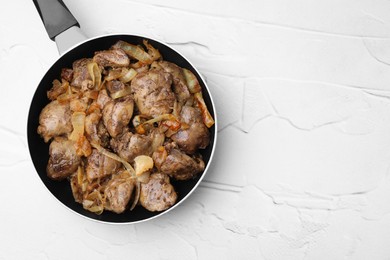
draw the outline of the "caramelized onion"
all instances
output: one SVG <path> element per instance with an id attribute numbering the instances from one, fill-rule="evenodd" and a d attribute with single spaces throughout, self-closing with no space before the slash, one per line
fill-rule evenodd
<path id="1" fill-rule="evenodd" d="M 47 96 L 50 100 L 54 100 L 58 98 L 58 96 L 64 93 L 68 90 L 69 84 L 67 81 L 63 80 L 62 83 L 59 80 L 55 79 L 52 84 L 52 88 L 48 91 L 47 92 Z"/>
<path id="2" fill-rule="evenodd" d="M 95 189 L 95 190 L 86 196 L 82 203 L 84 209 L 90 211 L 99 215 L 104 212 L 104 200 L 101 194 L 98 190 Z"/>
<path id="3" fill-rule="evenodd" d="M 127 161 L 116 154 L 109 151 L 105 149 L 98 144 L 95 143 L 91 143 L 91 145 L 95 148 L 101 153 L 106 156 L 114 160 L 121 162 L 129 173 L 134 177 L 136 177 L 136 174 L 134 169 Z"/>
<path id="4" fill-rule="evenodd" d="M 142 47 L 135 45 L 123 41 L 119 41 L 113 46 L 122 49 L 126 54 L 135 59 L 139 61 L 144 64 L 151 64 L 153 61 L 152 57 L 146 52 L 145 51 Z"/>
<path id="5" fill-rule="evenodd" d="M 151 56 L 153 61 L 157 60 L 161 58 L 161 56 L 160 52 L 156 49 L 150 44 L 149 44 L 147 40 L 143 40 L 143 43 L 146 47 L 148 51 L 148 54 Z"/>
<path id="6" fill-rule="evenodd" d="M 137 74 L 137 71 L 135 69 L 131 68 L 130 69 L 123 74 L 123 72 L 119 78 L 119 80 L 123 82 L 124 83 L 130 82 Z"/>
<path id="7" fill-rule="evenodd" d="M 103 79 L 106 81 L 111 81 L 117 79 L 123 75 L 124 71 L 128 71 L 127 70 L 126 68 L 122 68 L 120 69 L 111 69 L 108 71 L 108 75 Z"/>
<path id="8" fill-rule="evenodd" d="M 205 103 L 201 92 L 199 92 L 194 94 L 194 97 L 197 102 L 198 107 L 200 108 L 204 124 L 209 128 L 213 125 L 214 125 L 215 121 L 214 120 L 209 112 Z"/>
<path id="9" fill-rule="evenodd" d="M 135 188 L 136 189 L 135 192 L 135 197 L 132 204 L 130 208 L 130 210 L 133 210 L 134 208 L 137 204 L 139 200 L 140 196 L 141 185 L 140 182 L 137 181 Z"/>
<path id="10" fill-rule="evenodd" d="M 128 85 L 123 89 L 110 94 L 110 97 L 114 99 L 117 99 L 128 95 L 131 94 L 131 89 L 130 85 Z"/>
<path id="11" fill-rule="evenodd" d="M 186 81 L 189 91 L 193 94 L 200 92 L 201 92 L 201 87 L 196 77 L 190 70 L 183 68 L 183 73 L 185 77 Z"/>
<path id="12" fill-rule="evenodd" d="M 136 127 L 136 129 L 137 133 L 144 134 L 146 131 L 145 126 L 151 124 L 163 121 L 163 126 L 164 126 L 173 131 L 178 131 L 176 130 L 180 129 L 181 124 L 177 117 L 172 114 L 164 114 L 160 115 L 155 117 L 155 118 L 148 120 L 141 124 Z"/>
<path id="13" fill-rule="evenodd" d="M 75 112 L 72 114 L 71 121 L 73 128 L 73 130 L 68 139 L 73 141 L 76 142 L 84 135 L 85 116 L 85 113 L 83 112 Z"/>
<path id="14" fill-rule="evenodd" d="M 96 90 L 100 90 L 101 84 L 101 72 L 99 67 L 97 63 L 95 62 L 91 62 L 87 64 L 87 68 L 89 73 L 92 80 L 92 84 L 94 89 Z"/>

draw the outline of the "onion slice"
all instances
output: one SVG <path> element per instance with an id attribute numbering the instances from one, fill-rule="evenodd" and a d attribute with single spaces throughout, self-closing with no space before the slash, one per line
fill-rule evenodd
<path id="1" fill-rule="evenodd" d="M 196 77 L 190 70 L 183 68 L 183 73 L 185 77 L 186 81 L 189 91 L 193 94 L 200 92 L 201 92 L 201 87 Z"/>
<path id="2" fill-rule="evenodd" d="M 131 94 L 131 89 L 130 85 L 127 85 L 124 89 L 117 91 L 111 94 L 110 95 L 111 98 L 116 99 L 126 96 L 130 94 Z"/>
<path id="3" fill-rule="evenodd" d="M 199 92 L 194 94 L 194 97 L 196 101 L 198 106 L 200 109 L 202 114 L 202 118 L 205 125 L 209 128 L 213 125 L 214 125 L 215 121 L 214 120 L 209 112 L 205 103 L 201 92 Z"/>
<path id="4" fill-rule="evenodd" d="M 92 80 L 92 85 L 93 85 L 95 90 L 100 90 L 101 84 L 101 72 L 99 68 L 97 63 L 95 62 L 91 62 L 87 64 L 87 69 L 89 73 Z"/>
<path id="5" fill-rule="evenodd" d="M 145 51 L 142 47 L 128 43 L 124 41 L 119 41 L 113 46 L 122 49 L 127 54 L 131 57 L 139 61 L 144 64 L 151 64 L 153 61 L 152 57 L 146 52 Z"/>
<path id="6" fill-rule="evenodd" d="M 104 81 L 111 81 L 117 79 L 123 75 L 125 70 L 126 73 L 127 71 L 127 69 L 126 68 L 123 68 L 119 69 L 111 69 L 108 71 L 108 75 L 104 77 Z"/>
<path id="7" fill-rule="evenodd" d="M 119 79 L 121 82 L 126 83 L 130 81 L 136 76 L 138 72 L 132 68 L 129 69 L 125 68 L 120 68 L 122 69 L 113 69 L 109 70 L 108 75 L 104 78 L 106 81 L 110 81 L 114 80 Z"/>
<path id="8" fill-rule="evenodd" d="M 99 215 L 103 213 L 104 209 L 104 199 L 99 191 L 95 189 L 95 190 L 86 196 L 82 203 L 84 209 L 90 211 Z"/>
<path id="9" fill-rule="evenodd" d="M 66 81 L 63 82 L 65 88 L 67 89 L 65 93 L 60 94 L 57 98 L 58 102 L 61 103 L 66 103 L 73 99 L 75 99 L 79 98 L 79 93 L 77 91 L 73 91 L 73 88 L 69 85 L 70 84 Z"/>
<path id="10" fill-rule="evenodd" d="M 84 134 L 85 116 L 86 116 L 84 112 L 74 112 L 71 117 L 71 123 L 73 127 L 73 130 L 68 139 L 74 141 L 74 142 L 78 142 L 79 140 Z"/>
<path id="11" fill-rule="evenodd" d="M 137 181 L 136 183 L 135 190 L 136 188 L 135 193 L 135 197 L 132 204 L 130 208 L 130 210 L 133 210 L 137 204 L 139 200 L 140 196 L 141 185 L 140 182 Z"/>
<path id="12" fill-rule="evenodd" d="M 100 146 L 99 144 L 92 142 L 91 145 L 95 148 L 101 153 L 106 156 L 114 160 L 121 162 L 129 173 L 133 176 L 132 177 L 136 178 L 136 174 L 134 169 L 127 161 L 116 154 L 109 151 Z"/>
<path id="13" fill-rule="evenodd" d="M 167 121 L 164 125 L 168 127 L 170 129 L 174 131 L 176 131 L 180 128 L 181 124 L 177 117 L 172 114 L 161 114 L 163 115 L 156 116 L 156 117 L 146 121 L 136 127 L 137 134 L 138 133 L 142 134 L 146 131 L 144 127 L 144 126 L 148 124 L 151 124 L 163 121 Z"/>
<path id="14" fill-rule="evenodd" d="M 66 92 L 69 88 L 69 84 L 67 81 L 63 80 L 62 79 L 62 84 L 59 80 L 55 79 L 52 84 L 52 88 L 48 91 L 47 92 L 47 96 L 50 100 L 54 100 L 57 99 L 58 96 Z"/>
<path id="15" fill-rule="evenodd" d="M 119 77 L 119 80 L 123 82 L 124 83 L 130 82 L 137 74 L 137 71 L 135 69 L 131 68 L 129 70 Z"/>
<path id="16" fill-rule="evenodd" d="M 153 60 L 153 61 L 157 60 L 161 58 L 161 56 L 160 52 L 156 49 L 150 44 L 149 44 L 147 40 L 145 40 L 144 38 L 143 43 L 146 47 L 148 51 L 148 53 L 151 57 Z"/>
<path id="17" fill-rule="evenodd" d="M 143 124 L 151 124 L 165 120 L 169 120 L 174 121 L 174 120 L 178 121 L 178 119 L 172 114 L 163 114 L 158 116 L 157 116 L 154 118 L 144 122 Z"/>

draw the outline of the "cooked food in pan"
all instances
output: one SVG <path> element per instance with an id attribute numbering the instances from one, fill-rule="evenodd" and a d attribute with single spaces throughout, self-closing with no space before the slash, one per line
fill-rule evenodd
<path id="1" fill-rule="evenodd" d="M 93 57 L 87 57 L 74 61 L 71 68 L 63 68 L 58 79 L 54 79 L 53 85 L 47 94 L 50 101 L 41 112 L 37 131 L 45 142 L 49 142 L 49 160 L 47 166 L 47 174 L 49 178 L 60 181 L 69 180 L 75 201 L 83 205 L 85 209 L 100 215 L 105 209 L 120 214 L 139 205 L 150 211 L 163 211 L 175 204 L 178 196 L 171 180 L 178 184 L 194 178 L 204 170 L 205 164 L 199 151 L 206 148 L 210 142 L 210 128 L 215 123 L 203 99 L 201 87 L 195 75 L 189 70 L 164 60 L 160 52 L 144 40 L 142 46 L 134 45 L 120 40 L 109 49 L 96 52 Z"/>

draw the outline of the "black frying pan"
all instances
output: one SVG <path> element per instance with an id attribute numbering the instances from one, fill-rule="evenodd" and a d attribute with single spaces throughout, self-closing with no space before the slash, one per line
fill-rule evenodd
<path id="1" fill-rule="evenodd" d="M 110 223 L 133 223 L 151 219 L 171 210 L 181 203 L 192 193 L 202 180 L 210 164 L 215 148 L 217 134 L 216 129 L 216 124 L 210 128 L 211 134 L 211 141 L 209 146 L 201 152 L 206 165 L 205 171 L 196 178 L 192 180 L 183 182 L 173 181 L 172 182 L 178 194 L 178 200 L 176 204 L 165 212 L 150 212 L 140 206 L 136 207 L 133 211 L 127 211 L 121 214 L 113 213 L 109 211 L 104 211 L 102 215 L 97 215 L 88 211 L 84 210 L 81 204 L 75 202 L 71 192 L 70 183 L 65 180 L 60 182 L 49 179 L 46 174 L 46 167 L 49 157 L 48 149 L 50 144 L 44 142 L 42 138 L 37 134 L 37 128 L 39 124 L 39 115 L 41 111 L 49 102 L 46 93 L 51 87 L 53 79 L 59 79 L 61 70 L 63 67 L 71 68 L 73 61 L 85 57 L 92 57 L 95 51 L 108 49 L 119 40 L 126 41 L 133 44 L 142 44 L 142 40 L 146 39 L 156 48 L 160 51 L 163 56 L 164 60 L 172 62 L 181 67 L 191 70 L 197 77 L 201 85 L 205 102 L 211 114 L 217 124 L 214 105 L 209 91 L 203 79 L 189 61 L 176 51 L 164 43 L 146 37 L 133 35 L 120 34 L 116 35 L 108 35 L 86 40 L 71 48 L 56 61 L 47 72 L 39 84 L 33 97 L 29 111 L 27 132 L 29 149 L 33 163 L 40 178 L 49 191 L 65 206 L 78 214 L 94 220 Z M 73 26 L 78 25 L 77 22 L 64 5 L 61 0 L 33 0 L 39 12 L 51 39 L 56 39 L 64 31 Z"/>

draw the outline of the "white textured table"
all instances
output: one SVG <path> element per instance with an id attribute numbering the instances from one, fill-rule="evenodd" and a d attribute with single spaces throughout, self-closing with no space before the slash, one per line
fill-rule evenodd
<path id="1" fill-rule="evenodd" d="M 80 217 L 61 206 L 46 190 L 35 172 L 28 153 L 26 127 L 29 105 L 36 87 L 44 73 L 59 56 L 54 42 L 49 40 L 32 1 L 0 1 L 0 170 L 1 174 L 0 189 L 0 259 L 137 259 L 390 259 L 390 7 L 390 2 L 365 0 L 325 1 L 300 0 L 258 1 L 233 0 L 197 1 L 63 0 L 79 21 L 83 31 L 90 37 L 108 33 L 124 32 L 149 36 L 164 41 L 176 48 L 192 61 L 206 78 L 216 103 L 219 122 L 218 145 L 213 163 L 204 181 L 188 200 L 173 211 L 154 220 L 134 225 L 110 225 L 93 222 Z"/>

